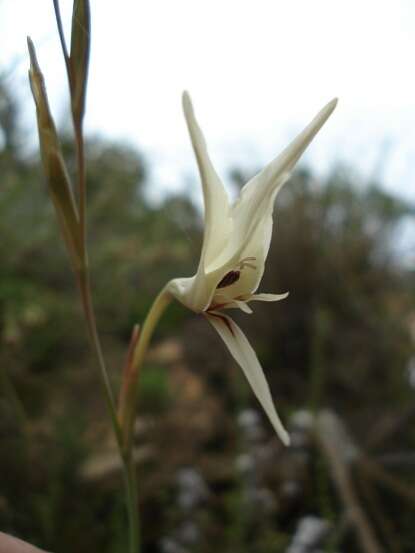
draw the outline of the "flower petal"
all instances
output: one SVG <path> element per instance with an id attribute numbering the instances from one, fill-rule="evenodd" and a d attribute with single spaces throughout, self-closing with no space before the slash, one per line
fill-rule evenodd
<path id="1" fill-rule="evenodd" d="M 228 295 L 233 297 L 244 296 L 249 296 L 255 292 L 259 285 L 264 272 L 266 258 L 269 250 L 272 233 L 273 220 L 272 219 L 272 211 L 273 207 L 271 203 L 268 208 L 268 213 L 259 224 L 243 249 L 236 252 L 237 256 L 232 257 L 227 261 L 228 265 L 233 263 L 233 269 L 238 268 L 236 263 L 248 258 L 254 259 L 240 273 L 239 279 L 235 283 L 223 289 Z M 226 261 L 226 257 L 218 260 L 221 267 Z"/>
<path id="2" fill-rule="evenodd" d="M 251 314 L 254 312 L 253 311 L 246 301 L 237 299 L 229 299 L 225 306 L 222 308 L 227 309 L 239 309 L 242 311 L 246 314 Z M 216 294 L 215 296 L 215 302 L 216 300 Z"/>
<path id="3" fill-rule="evenodd" d="M 278 192 L 289 178 L 293 168 L 307 147 L 327 120 L 335 108 L 337 103 L 336 99 L 325 106 L 315 117 L 311 122 L 291 143 L 281 154 L 245 185 L 238 200 L 233 207 L 231 214 L 234 221 L 234 227 L 232 233 L 232 243 L 228 247 L 233 251 L 244 251 L 255 231 L 261 223 L 272 215 L 272 206 L 270 212 L 269 208 L 273 203 Z M 269 245 L 268 237 L 273 225 L 268 222 L 261 235 L 265 234 Z M 225 252 L 224 257 L 230 257 L 230 252 Z"/>
<path id="4" fill-rule="evenodd" d="M 231 233 L 232 222 L 229 215 L 229 200 L 225 189 L 213 166 L 208 153 L 206 143 L 202 132 L 196 120 L 189 93 L 183 92 L 183 108 L 199 170 L 202 183 L 205 209 L 205 219 L 204 236 L 200 263 L 202 270 L 214 260 L 225 246 Z"/>
<path id="5" fill-rule="evenodd" d="M 216 295 L 223 292 L 222 288 L 216 288 L 229 271 L 239 271 L 239 264 L 248 257 L 255 258 L 254 268 L 248 266 L 239 272 L 239 278 L 232 284 L 226 287 L 227 296 L 234 298 L 253 294 L 258 287 L 262 277 L 271 240 L 273 204 L 276 195 L 288 178 L 293 167 L 309 143 L 327 119 L 336 105 L 336 100 L 327 105 L 279 157 L 272 162 L 243 188 L 240 198 L 230 210 L 227 196 L 209 158 L 204 137 L 196 121 L 189 96 L 186 92 L 183 96 L 183 106 L 202 180 L 205 205 L 205 228 L 202 251 L 197 273 L 193 278 L 176 279 L 169 284 L 170 290 L 178 300 L 191 309 L 197 312 L 205 311 L 213 303 L 217 303 Z"/>
<path id="6" fill-rule="evenodd" d="M 253 294 L 248 298 L 244 301 L 250 302 L 251 301 L 258 301 L 271 302 L 280 301 L 288 297 L 289 293 L 290 292 L 285 292 L 287 293 L 279 294 L 263 293 L 257 294 Z"/>
<path id="7" fill-rule="evenodd" d="M 231 318 L 218 312 L 210 312 L 205 315 L 209 321 L 219 334 L 225 343 L 233 357 L 241 367 L 251 387 L 266 413 L 275 430 L 285 445 L 288 445 L 290 441 L 289 436 L 282 424 L 276 412 L 269 388 L 261 366 L 255 353 L 241 329 L 235 324 Z"/>

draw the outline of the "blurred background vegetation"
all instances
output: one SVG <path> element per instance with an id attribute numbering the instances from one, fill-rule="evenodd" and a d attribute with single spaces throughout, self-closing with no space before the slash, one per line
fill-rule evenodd
<path id="1" fill-rule="evenodd" d="M 274 237 L 261 290 L 291 293 L 288 299 L 276 305 L 256 305 L 254 316 L 237 316 L 259 356 L 271 386 L 276 405 L 293 436 L 293 447 L 286 449 L 279 442 L 226 349 L 205 321 L 174 304 L 164 316 L 141 377 L 135 441 L 144 552 L 181 553 L 239 552 L 290 553 L 376 551 L 411 553 L 414 545 L 415 467 L 414 343 L 415 325 L 414 268 L 409 266 L 401 236 L 415 209 L 382 191 L 375 182 L 360 183 L 350 168 L 338 168 L 322 181 L 302 167 L 278 198 Z M 75 287 L 40 170 L 38 155 L 27 155 L 19 125 L 19 108 L 4 79 L 0 79 L 1 176 L 0 187 L 0 418 L 1 447 L 0 528 L 54 552 L 125 552 L 127 536 L 120 470 L 92 354 L 89 349 Z M 91 137 L 88 144 L 89 239 L 97 318 L 114 383 L 117 387 L 132 326 L 142 321 L 156 293 L 172 277 L 193 275 L 198 260 L 202 229 L 201 215 L 186 195 L 167 196 L 156 205 L 148 200 L 148 161 L 130 147 Z M 250 178 L 235 167 L 231 177 L 236 189 Z M 64 147 L 68 161 L 74 156 L 69 134 Z"/>

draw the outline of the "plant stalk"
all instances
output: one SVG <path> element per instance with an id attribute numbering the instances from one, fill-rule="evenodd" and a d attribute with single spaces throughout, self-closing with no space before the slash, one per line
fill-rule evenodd
<path id="1" fill-rule="evenodd" d="M 140 526 L 139 521 L 138 500 L 137 487 L 136 470 L 132 453 L 131 449 L 123 460 L 124 466 L 125 483 L 127 495 L 127 506 L 129 525 L 129 549 L 130 553 L 138 553 L 140 550 Z"/>
<path id="2" fill-rule="evenodd" d="M 131 449 L 126 452 L 123 449 L 123 444 L 121 428 L 118 421 L 115 403 L 111 386 L 106 368 L 98 333 L 96 325 L 96 321 L 93 307 L 88 272 L 85 272 L 78 275 L 78 281 L 82 302 L 84 312 L 91 344 L 96 356 L 100 370 L 100 379 L 104 392 L 108 411 L 110 415 L 111 421 L 123 467 L 126 494 L 126 498 L 129 526 L 129 547 L 130 553 L 139 553 L 139 524 L 138 501 L 136 477 L 134 462 Z"/>
<path id="3" fill-rule="evenodd" d="M 136 411 L 136 407 L 138 390 L 138 382 L 139 372 L 150 342 L 153 333 L 157 323 L 165 310 L 173 298 L 164 287 L 154 301 L 140 330 L 140 335 L 133 354 L 131 365 L 128 376 L 129 382 L 126 388 L 126 393 L 121 397 L 118 414 L 119 418 L 119 422 L 122 432 L 124 454 L 129 455 L 131 450 L 134 419 Z"/>
<path id="4" fill-rule="evenodd" d="M 77 167 L 77 191 L 79 215 L 80 264 L 74 263 L 74 270 L 79 290 L 90 342 L 98 363 L 103 391 L 124 470 L 130 531 L 130 553 L 139 553 L 139 533 L 136 476 L 131 448 L 126 451 L 123 447 L 123 438 L 121 428 L 117 416 L 116 406 L 111 385 L 106 367 L 96 323 L 95 313 L 92 298 L 87 249 L 86 230 L 86 174 L 85 151 L 83 132 L 83 109 L 79 110 L 79 106 L 73 101 L 76 93 L 75 79 L 72 69 L 72 38 L 71 42 L 71 54 L 68 53 L 59 5 L 59 0 L 53 0 L 56 21 L 66 68 L 71 98 L 72 116 L 75 140 Z M 86 75 L 84 75 L 85 82 L 82 86 L 86 87 Z"/>
<path id="5" fill-rule="evenodd" d="M 110 416 L 117 443 L 120 449 L 122 443 L 120 427 L 117 420 L 115 403 L 112 390 L 107 371 L 100 341 L 97 329 L 95 315 L 92 302 L 89 274 L 88 271 L 83 271 L 77 274 L 77 282 L 79 287 L 84 314 L 86 320 L 89 338 L 91 345 L 96 357 L 100 371 L 101 381 L 107 406 Z"/>
<path id="6" fill-rule="evenodd" d="M 82 122 L 76 120 L 75 116 L 73 116 L 75 141 L 76 147 L 76 152 L 78 168 L 78 187 L 79 209 L 80 236 L 85 260 L 87 263 L 86 228 L 86 170 Z"/>

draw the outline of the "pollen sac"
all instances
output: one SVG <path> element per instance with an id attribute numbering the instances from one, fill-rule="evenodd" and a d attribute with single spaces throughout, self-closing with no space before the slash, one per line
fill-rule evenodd
<path id="1" fill-rule="evenodd" d="M 222 288 L 227 287 L 238 281 L 240 277 L 240 272 L 239 270 L 233 271 L 233 270 L 225 274 L 225 275 L 221 280 L 217 286 L 217 288 Z"/>

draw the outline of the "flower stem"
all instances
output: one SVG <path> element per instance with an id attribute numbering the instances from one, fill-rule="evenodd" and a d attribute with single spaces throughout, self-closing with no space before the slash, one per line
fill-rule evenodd
<path id="1" fill-rule="evenodd" d="M 138 508 L 138 500 L 136 476 L 136 470 L 132 450 L 130 450 L 124 460 L 124 468 L 125 482 L 127 494 L 127 505 L 129 524 L 129 549 L 130 553 L 138 553 L 140 550 L 140 530 Z"/>
<path id="2" fill-rule="evenodd" d="M 115 403 L 112 390 L 107 371 L 97 329 L 90 288 L 89 274 L 87 271 L 79 273 L 77 279 L 90 340 L 91 344 L 96 356 L 100 370 L 101 382 L 103 388 L 107 406 L 116 440 L 123 467 L 124 475 L 129 526 L 129 547 L 130 553 L 139 553 L 139 521 L 137 488 L 135 468 L 131 449 L 127 451 L 123 450 L 122 434 L 116 411 Z"/>
<path id="3" fill-rule="evenodd" d="M 164 288 L 156 298 L 152 305 L 138 335 L 138 327 L 133 334 L 124 374 L 120 392 L 118 417 L 117 424 L 121 434 L 119 445 L 122 454 L 127 496 L 127 504 L 129 521 L 130 553 L 138 553 L 140 546 L 140 538 L 136 473 L 132 446 L 133 442 L 133 427 L 136 410 L 136 406 L 139 371 L 156 325 L 171 300 L 170 295 Z"/>
<path id="4" fill-rule="evenodd" d="M 133 424 L 136 411 L 136 405 L 139 370 L 143 361 L 156 325 L 164 311 L 171 301 L 172 297 L 164 287 L 154 301 L 141 328 L 139 338 L 132 357 L 131 367 L 129 373 L 129 384 L 126 388 L 126 392 L 120 399 L 119 411 L 118 413 L 120 426 L 122 431 L 123 447 L 124 454 L 130 454 L 132 442 Z"/>

